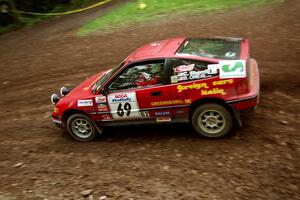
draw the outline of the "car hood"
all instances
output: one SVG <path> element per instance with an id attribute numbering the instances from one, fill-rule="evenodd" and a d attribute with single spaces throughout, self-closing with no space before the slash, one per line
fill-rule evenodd
<path id="1" fill-rule="evenodd" d="M 93 97 L 92 88 L 96 81 L 97 81 L 106 73 L 111 69 L 105 69 L 94 75 L 90 77 L 83 81 L 83 82 L 73 89 L 64 97 L 58 102 L 60 103 L 69 102 L 73 100 L 86 99 Z"/>

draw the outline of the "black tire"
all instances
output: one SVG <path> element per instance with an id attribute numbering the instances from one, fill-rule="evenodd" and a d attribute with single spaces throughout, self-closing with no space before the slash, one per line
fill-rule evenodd
<path id="1" fill-rule="evenodd" d="M 202 136 L 209 138 L 220 138 L 225 136 L 229 134 L 233 126 L 233 119 L 231 113 L 223 106 L 219 104 L 212 103 L 208 103 L 206 104 L 201 105 L 193 112 L 192 119 L 192 124 L 195 131 Z"/>
<path id="2" fill-rule="evenodd" d="M 97 137 L 98 133 L 97 129 L 94 124 L 94 123 L 88 116 L 81 114 L 72 114 L 67 120 L 67 125 L 66 123 L 67 130 L 70 136 L 74 138 L 76 140 L 82 142 L 86 142 L 94 140 Z"/>

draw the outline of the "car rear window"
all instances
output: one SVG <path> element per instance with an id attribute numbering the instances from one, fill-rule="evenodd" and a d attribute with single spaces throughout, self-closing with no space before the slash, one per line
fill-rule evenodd
<path id="1" fill-rule="evenodd" d="M 222 59 L 231 60 L 238 59 L 240 56 L 240 50 L 241 40 L 233 39 L 221 39 L 217 38 L 207 39 L 194 38 L 192 39 L 187 39 L 179 48 L 176 53 L 176 55 L 190 55 L 203 57 L 210 58 Z"/>

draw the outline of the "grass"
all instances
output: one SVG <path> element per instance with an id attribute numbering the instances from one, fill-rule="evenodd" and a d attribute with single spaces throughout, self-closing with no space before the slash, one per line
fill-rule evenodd
<path id="1" fill-rule="evenodd" d="M 6 26 L 0 26 L 0 36 L 4 34 L 17 29 L 25 26 L 29 26 L 29 27 L 39 22 L 41 22 L 47 20 L 51 18 L 58 17 L 56 16 L 52 16 L 34 15 L 20 14 L 20 21 L 18 22 L 13 22 L 10 24 Z M 51 10 L 47 11 L 44 12 L 47 13 L 56 13 L 68 11 L 73 10 L 75 10 L 79 8 L 85 7 L 96 2 L 99 2 L 99 0 L 72 0 L 71 3 L 67 4 L 58 4 L 54 6 Z M 26 11 L 32 11 L 30 10 L 23 10 Z"/>
<path id="2" fill-rule="evenodd" d="M 173 14 L 183 14 L 187 13 L 213 11 L 236 7 L 241 7 L 258 6 L 273 3 L 279 0 L 142 0 L 136 0 L 125 4 L 117 9 L 112 11 L 105 15 L 97 18 L 89 22 L 80 28 L 78 35 L 83 36 L 95 31 L 103 29 L 110 27 L 116 27 L 155 19 L 159 16 Z M 146 7 L 142 8 L 144 7 L 140 4 L 145 4 Z"/>

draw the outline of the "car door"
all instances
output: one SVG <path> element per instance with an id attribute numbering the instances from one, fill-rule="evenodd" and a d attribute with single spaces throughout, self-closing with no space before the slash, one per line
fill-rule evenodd
<path id="1" fill-rule="evenodd" d="M 169 60 L 168 61 L 170 68 L 170 86 L 169 91 L 172 93 L 170 98 L 174 99 L 173 114 L 174 117 L 187 117 L 189 114 L 189 108 L 191 103 L 204 97 L 203 92 L 208 91 L 210 84 L 206 81 L 218 75 L 218 72 L 214 64 L 202 61 L 178 58 L 174 58 Z"/>
<path id="2" fill-rule="evenodd" d="M 152 119 L 157 117 L 156 115 L 171 115 L 171 106 L 168 102 L 171 96 L 168 87 L 165 83 L 166 72 L 165 67 L 165 62 L 164 58 L 159 60 L 153 60 L 134 63 L 127 66 L 107 85 L 108 94 L 107 95 L 107 99 L 109 107 L 113 120 L 125 120 L 148 119 Z"/>

